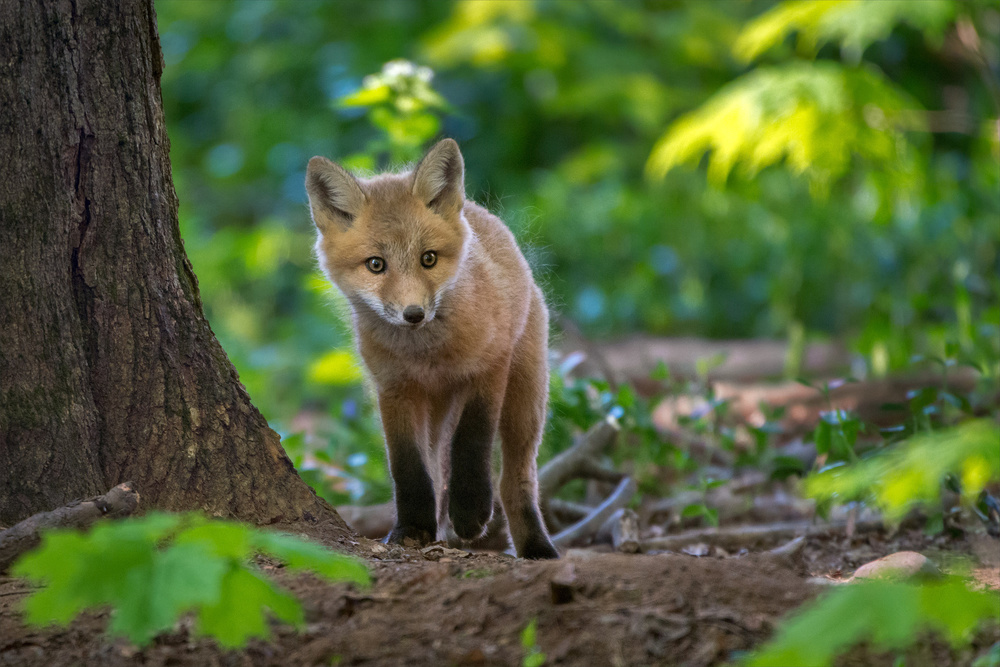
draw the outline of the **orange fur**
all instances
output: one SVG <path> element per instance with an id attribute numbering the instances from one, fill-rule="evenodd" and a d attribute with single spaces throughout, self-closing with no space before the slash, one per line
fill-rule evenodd
<path id="1" fill-rule="evenodd" d="M 447 139 L 436 145 L 413 171 L 358 180 L 325 158 L 313 158 L 308 165 L 307 186 L 313 219 L 319 231 L 316 247 L 322 269 L 350 302 L 357 346 L 375 385 L 397 491 L 397 539 L 416 533 L 406 524 L 411 509 L 400 504 L 410 488 L 422 487 L 422 477 L 405 466 L 424 464 L 437 497 L 436 520 L 444 517 L 449 485 L 463 488 L 459 498 L 453 488 L 451 501 L 476 506 L 451 508 L 452 522 L 470 537 L 491 518 L 478 491 L 465 490 L 465 474 L 478 481 L 481 472 L 479 459 L 490 450 L 472 442 L 500 432 L 503 442 L 501 497 L 518 554 L 533 557 L 556 557 L 538 514 L 536 457 L 545 417 L 548 385 L 547 356 L 547 309 L 527 263 L 508 228 L 496 216 L 464 197 L 464 165 L 457 144 Z M 420 309 L 424 319 L 410 324 L 402 313 Z M 421 263 L 426 251 L 436 252 L 436 263 L 428 268 Z M 372 258 L 381 258 L 383 271 L 376 273 L 365 263 Z M 450 470 L 451 460 L 462 461 L 470 470 Z M 489 478 L 480 494 L 490 499 Z M 400 488 L 402 478 L 414 481 L 409 488 Z M 432 528 L 420 517 L 417 528 Z"/>

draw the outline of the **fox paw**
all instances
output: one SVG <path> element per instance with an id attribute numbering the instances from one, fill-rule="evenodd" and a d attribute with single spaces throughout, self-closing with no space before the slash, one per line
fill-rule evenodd
<path id="1" fill-rule="evenodd" d="M 543 535 L 537 535 L 531 537 L 522 547 L 517 549 L 518 556 L 522 558 L 535 560 L 550 559 L 559 559 L 558 552 L 547 537 Z"/>
<path id="2" fill-rule="evenodd" d="M 452 504 L 449 513 L 454 531 L 462 540 L 474 540 L 484 536 L 493 514 L 493 504 L 491 499 L 486 503 L 470 503 L 456 506 Z"/>
<path id="3" fill-rule="evenodd" d="M 434 537 L 430 531 L 413 526 L 400 526 L 396 525 L 384 540 L 385 543 L 405 546 L 404 540 L 409 539 L 417 543 L 418 546 L 423 546 L 434 541 Z"/>

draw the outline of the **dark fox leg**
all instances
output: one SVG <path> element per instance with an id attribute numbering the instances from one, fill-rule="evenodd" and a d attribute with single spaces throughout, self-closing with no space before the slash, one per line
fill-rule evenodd
<path id="1" fill-rule="evenodd" d="M 437 529 L 436 506 L 433 484 L 425 461 L 421 437 L 426 440 L 426 416 L 418 414 L 419 410 L 413 403 L 382 393 L 379 397 L 379 406 L 385 434 L 390 470 L 395 490 L 396 522 L 386 541 L 395 544 L 401 544 L 405 538 L 411 538 L 422 544 L 434 541 Z"/>
<path id="2" fill-rule="evenodd" d="M 495 386 L 474 390 L 464 407 L 451 441 L 449 485 L 449 514 L 454 532 L 463 540 L 473 540 L 482 536 L 493 514 L 493 499 L 491 475 L 491 461 L 492 445 L 496 436 L 500 399 Z"/>
<path id="3" fill-rule="evenodd" d="M 539 296 L 535 297 L 530 312 L 527 327 L 514 353 L 504 400 L 500 423 L 503 459 L 500 492 L 517 556 L 533 559 L 558 558 L 558 553 L 551 542 L 539 509 L 536 458 L 544 427 L 548 390 L 547 339 L 547 318 Z"/>

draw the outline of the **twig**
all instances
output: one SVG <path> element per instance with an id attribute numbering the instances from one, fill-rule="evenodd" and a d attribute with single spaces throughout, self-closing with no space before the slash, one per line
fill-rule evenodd
<path id="1" fill-rule="evenodd" d="M 596 533 L 615 511 L 623 507 L 630 501 L 637 490 L 637 484 L 633 478 L 625 477 L 618 485 L 613 493 L 587 517 L 559 533 L 553 537 L 553 543 L 558 547 L 565 547 L 578 540 Z"/>
<path id="2" fill-rule="evenodd" d="M 36 514 L 7 529 L 0 533 L 0 572 L 4 572 L 16 558 L 40 543 L 42 531 L 54 528 L 85 528 L 105 516 L 114 518 L 128 516 L 136 510 L 140 496 L 133 488 L 133 482 L 125 482 L 111 489 L 104 495 L 74 502 L 66 506 L 52 511 Z"/>

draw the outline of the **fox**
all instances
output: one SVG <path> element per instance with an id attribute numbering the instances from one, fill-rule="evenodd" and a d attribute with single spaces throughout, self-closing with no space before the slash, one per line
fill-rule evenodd
<path id="1" fill-rule="evenodd" d="M 466 197 L 464 160 L 457 143 L 448 137 L 435 144 L 412 170 L 362 177 L 319 155 L 307 163 L 306 186 L 311 216 L 317 231 L 315 250 L 323 272 L 348 302 L 356 346 L 374 387 L 393 482 L 396 520 L 385 541 L 398 545 L 409 539 L 423 545 L 452 533 L 470 544 L 505 524 L 518 557 L 530 559 L 558 559 L 539 507 L 537 457 L 546 419 L 548 395 L 548 311 L 542 293 L 511 231 L 501 219 Z M 491 453 L 498 434 L 501 443 L 500 504 L 494 502 Z M 502 516 L 493 516 L 502 504 Z"/>

